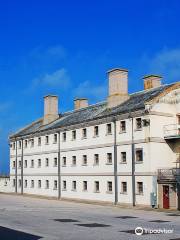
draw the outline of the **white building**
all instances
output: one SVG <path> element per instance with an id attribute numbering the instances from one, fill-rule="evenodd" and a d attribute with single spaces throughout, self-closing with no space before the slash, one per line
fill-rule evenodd
<path id="1" fill-rule="evenodd" d="M 178 208 L 178 187 L 180 182 L 177 176 L 178 171 L 177 160 L 180 149 L 180 82 L 167 85 L 161 85 L 161 77 L 153 75 L 144 77 L 144 91 L 128 94 L 128 71 L 123 69 L 114 69 L 108 72 L 109 84 L 109 94 L 107 101 L 89 106 L 87 99 L 74 99 L 75 110 L 58 114 L 58 97 L 49 95 L 44 98 L 44 116 L 18 132 L 10 136 L 10 180 L 13 191 L 17 193 L 50 196 L 62 199 L 71 199 L 85 201 L 107 202 L 124 205 L 143 205 L 148 206 L 155 205 L 166 208 Z"/>

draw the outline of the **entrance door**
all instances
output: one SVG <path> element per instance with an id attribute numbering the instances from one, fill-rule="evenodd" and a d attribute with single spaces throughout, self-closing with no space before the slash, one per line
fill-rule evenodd
<path id="1" fill-rule="evenodd" d="M 163 188 L 163 208 L 168 209 L 169 209 L 169 186 L 168 185 L 164 185 Z"/>

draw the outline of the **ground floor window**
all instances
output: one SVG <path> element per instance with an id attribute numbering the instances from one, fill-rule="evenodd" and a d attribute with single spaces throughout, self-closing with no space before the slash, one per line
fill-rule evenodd
<path id="1" fill-rule="evenodd" d="M 143 194 L 143 182 L 137 182 L 137 194 Z"/>
<path id="2" fill-rule="evenodd" d="M 95 181 L 95 192 L 99 192 L 99 181 Z"/>
<path id="3" fill-rule="evenodd" d="M 25 180 L 24 185 L 25 188 L 27 188 L 27 180 Z"/>
<path id="4" fill-rule="evenodd" d="M 87 181 L 83 181 L 83 191 L 87 191 Z"/>
<path id="5" fill-rule="evenodd" d="M 109 181 L 107 183 L 107 192 L 112 192 L 112 183 L 113 182 Z"/>
<path id="6" fill-rule="evenodd" d="M 125 194 L 126 192 L 127 194 L 127 182 L 122 182 L 121 185 L 121 192 Z"/>
<path id="7" fill-rule="evenodd" d="M 57 190 L 57 180 L 54 180 L 54 190 Z"/>
<path id="8" fill-rule="evenodd" d="M 46 180 L 46 189 L 49 189 L 49 180 Z"/>
<path id="9" fill-rule="evenodd" d="M 72 181 L 72 191 L 76 191 L 76 181 Z"/>
<path id="10" fill-rule="evenodd" d="M 66 190 L 67 185 L 66 187 L 66 181 L 64 179 L 63 184 L 63 190 Z"/>
<path id="11" fill-rule="evenodd" d="M 17 180 L 13 179 L 13 187 L 15 187 L 16 181 Z"/>

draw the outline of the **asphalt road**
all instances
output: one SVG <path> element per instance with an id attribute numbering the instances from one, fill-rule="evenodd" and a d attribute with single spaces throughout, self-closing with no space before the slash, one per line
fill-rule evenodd
<path id="1" fill-rule="evenodd" d="M 128 209 L 108 206 L 103 206 L 87 204 L 69 202 L 43 199 L 11 195 L 0 194 L 0 240 L 36 240 L 40 239 L 45 240 L 115 240 L 123 239 L 121 240 L 140 239 L 156 239 L 161 240 L 180 239 L 180 213 L 175 212 L 169 213 L 165 212 L 149 211 L 132 209 Z M 151 231 L 162 231 L 162 233 L 156 234 L 152 234 L 135 235 L 134 230 L 138 227 Z M 165 230 L 169 233 L 164 233 Z"/>

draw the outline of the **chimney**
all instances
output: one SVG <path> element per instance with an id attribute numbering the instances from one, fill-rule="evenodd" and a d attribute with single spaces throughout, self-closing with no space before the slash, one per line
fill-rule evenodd
<path id="1" fill-rule="evenodd" d="M 128 70 L 124 69 L 116 68 L 109 71 L 108 71 L 109 89 L 108 103 L 108 107 L 111 108 L 116 106 L 120 104 L 129 99 L 128 90 Z"/>
<path id="2" fill-rule="evenodd" d="M 88 107 L 88 100 L 85 98 L 76 98 L 74 101 L 74 108 L 75 110 L 83 108 Z"/>
<path id="3" fill-rule="evenodd" d="M 162 77 L 158 75 L 148 75 L 144 77 L 143 76 L 144 84 L 144 90 L 145 90 L 158 87 L 161 86 L 161 81 Z"/>
<path id="4" fill-rule="evenodd" d="M 58 96 L 50 95 L 48 95 L 44 97 L 44 114 L 43 125 L 49 124 L 50 123 L 54 121 L 59 118 L 58 109 Z"/>

